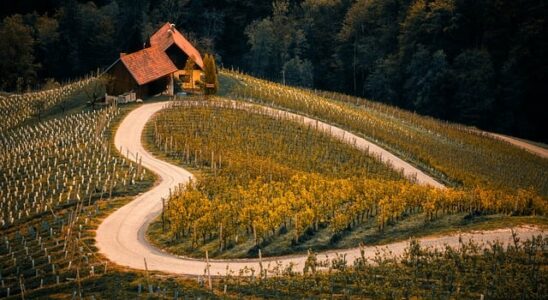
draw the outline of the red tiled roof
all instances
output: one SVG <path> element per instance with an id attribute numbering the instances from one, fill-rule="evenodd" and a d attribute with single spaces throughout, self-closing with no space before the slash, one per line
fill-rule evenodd
<path id="1" fill-rule="evenodd" d="M 121 60 L 138 84 L 141 85 L 145 84 L 177 71 L 177 67 L 173 63 L 164 51 L 158 47 L 149 47 L 133 53 L 121 56 Z"/>
<path id="2" fill-rule="evenodd" d="M 172 27 L 170 23 L 166 23 L 155 33 L 150 37 L 150 43 L 152 47 L 157 46 L 165 50 L 171 46 L 171 45 L 175 44 L 184 52 L 203 70 L 204 66 L 202 58 L 200 54 L 196 48 L 176 29 Z M 171 33 L 168 31 L 171 30 Z"/>

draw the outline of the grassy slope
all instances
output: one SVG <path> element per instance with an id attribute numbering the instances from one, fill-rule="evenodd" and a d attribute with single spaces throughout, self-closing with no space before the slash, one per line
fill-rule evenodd
<path id="1" fill-rule="evenodd" d="M 330 242 L 332 234 L 327 228 L 321 228 L 318 232 L 309 234 L 310 239 L 298 245 L 291 244 L 292 231 L 283 235 L 261 249 L 263 256 L 276 256 L 296 254 L 305 254 L 308 250 L 319 251 L 334 249 L 345 249 L 358 246 L 362 244 L 370 246 L 374 245 L 378 246 L 394 242 L 427 236 L 454 234 L 460 232 L 488 230 L 529 225 L 533 225 L 548 229 L 548 222 L 547 218 L 529 216 L 519 217 L 512 217 L 501 215 L 491 215 L 470 217 L 464 214 L 460 214 L 444 216 L 427 224 L 424 223 L 424 216 L 419 214 L 405 219 L 392 226 L 388 226 L 384 232 L 380 232 L 374 220 L 345 233 L 337 242 Z M 212 257 L 225 259 L 232 258 L 242 258 L 259 257 L 255 251 L 250 251 L 254 245 L 251 239 L 238 245 L 222 253 L 218 252 L 219 242 L 211 239 L 206 245 L 191 250 L 189 240 L 182 243 L 173 243 L 170 236 L 162 232 L 162 220 L 158 219 L 148 228 L 147 237 L 154 245 L 171 253 L 203 259 L 206 248 Z"/>

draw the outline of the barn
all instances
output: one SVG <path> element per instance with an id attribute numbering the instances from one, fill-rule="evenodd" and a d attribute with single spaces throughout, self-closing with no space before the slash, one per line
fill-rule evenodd
<path id="1" fill-rule="evenodd" d="M 105 72 L 113 77 L 107 89 L 108 95 L 119 95 L 131 91 L 136 93 L 137 98 L 144 98 L 163 93 L 173 96 L 174 84 L 181 84 L 182 89 L 188 91 L 195 91 L 199 89 L 199 83 L 203 75 L 204 67 L 202 56 L 196 48 L 177 30 L 173 24 L 166 23 L 151 36 L 148 47 L 133 53 L 121 53 L 119 57 Z"/>

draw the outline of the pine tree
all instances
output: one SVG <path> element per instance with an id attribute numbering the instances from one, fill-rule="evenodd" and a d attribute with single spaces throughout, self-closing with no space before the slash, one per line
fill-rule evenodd
<path id="1" fill-rule="evenodd" d="M 219 86 L 218 73 L 215 57 L 212 55 L 210 55 L 212 72 L 213 78 L 213 82 L 215 86 L 214 89 L 214 93 L 217 93 L 218 91 Z"/>
<path id="2" fill-rule="evenodd" d="M 218 90 L 219 82 L 218 84 L 217 71 L 214 56 L 206 53 L 204 60 L 205 76 L 205 93 L 208 94 L 216 94 Z"/>

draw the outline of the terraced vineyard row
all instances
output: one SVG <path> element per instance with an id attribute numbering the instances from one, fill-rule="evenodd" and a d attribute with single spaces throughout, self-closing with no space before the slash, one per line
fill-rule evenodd
<path id="1" fill-rule="evenodd" d="M 89 77 L 82 80 L 75 81 L 58 88 L 48 90 L 19 94 L 15 94 L 7 96 L 0 96 L 0 116 L 2 116 L 2 120 L 0 123 L 0 133 L 6 130 L 17 126 L 29 119 L 36 116 L 38 113 L 42 113 L 52 107 L 65 101 L 98 79 L 94 77 Z"/>
<path id="2" fill-rule="evenodd" d="M 488 137 L 471 128 L 447 123 L 424 117 L 384 105 L 331 93 L 326 93 L 300 89 L 269 82 L 239 73 L 223 71 L 223 75 L 229 88 L 227 94 L 233 98 L 260 103 L 306 114 L 340 126 L 350 130 L 385 147 L 400 157 L 413 163 L 441 180 L 454 186 L 462 186 L 470 188 L 484 186 L 505 190 L 523 188 L 531 188 L 541 195 L 548 196 L 548 160 L 534 155 L 499 140 Z"/>

